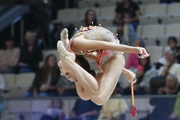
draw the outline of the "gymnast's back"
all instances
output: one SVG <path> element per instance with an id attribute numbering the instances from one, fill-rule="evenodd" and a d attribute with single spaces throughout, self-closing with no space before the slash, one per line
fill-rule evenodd
<path id="1" fill-rule="evenodd" d="M 81 27 L 72 38 L 71 40 L 72 40 L 80 35 L 84 35 L 84 36 L 88 41 L 88 39 L 92 40 L 103 41 L 110 42 L 114 43 L 119 44 L 119 40 L 117 38 L 112 32 L 105 28 L 100 26 L 91 26 L 87 27 Z"/>

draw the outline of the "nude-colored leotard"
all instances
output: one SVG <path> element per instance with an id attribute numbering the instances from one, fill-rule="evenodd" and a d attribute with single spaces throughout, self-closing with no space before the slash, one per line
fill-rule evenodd
<path id="1" fill-rule="evenodd" d="M 116 43 L 114 44 L 119 44 L 119 41 L 113 33 L 106 29 L 100 26 L 91 26 L 87 27 L 81 27 L 80 30 L 79 29 L 75 35 L 74 35 L 70 41 L 70 43 L 68 47 L 70 52 L 74 52 L 75 54 L 82 55 L 87 55 L 92 53 L 95 52 L 97 53 L 97 63 L 96 63 L 98 67 L 100 70 L 101 72 L 101 68 L 103 64 L 107 61 L 113 56 L 117 55 L 118 54 L 123 54 L 123 52 L 114 51 L 110 50 L 94 50 L 82 51 L 78 51 L 74 50 L 71 46 L 72 43 L 74 38 L 78 37 L 80 35 L 84 35 L 87 40 L 89 39 L 92 40 L 97 40 L 107 42 Z"/>

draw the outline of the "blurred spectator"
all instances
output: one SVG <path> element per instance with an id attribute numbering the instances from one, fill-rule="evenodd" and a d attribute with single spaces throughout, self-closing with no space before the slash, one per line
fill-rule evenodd
<path id="1" fill-rule="evenodd" d="M 161 76 L 165 77 L 169 74 L 175 74 L 173 75 L 177 76 L 179 82 L 180 84 L 180 64 L 176 63 L 175 60 L 175 55 L 173 51 L 172 50 L 168 50 L 166 53 L 166 61 L 167 61 L 165 65 L 160 68 L 158 75 Z"/>
<path id="2" fill-rule="evenodd" d="M 109 99 L 102 107 L 102 111 L 101 109 L 100 114 L 98 120 L 105 120 L 103 119 L 107 120 L 105 119 L 114 120 L 125 120 L 125 113 L 128 109 L 128 106 L 125 100 L 126 99 L 121 98 L 111 98 L 113 99 Z M 119 91 L 120 90 L 119 87 L 120 87 L 119 84 L 117 84 L 115 89 L 114 90 L 112 94 L 112 97 L 115 96 L 120 96 Z"/>
<path id="3" fill-rule="evenodd" d="M 139 59 L 137 55 L 138 54 L 130 53 L 129 54 L 128 59 L 126 64 L 126 68 L 134 72 L 136 72 L 138 68 L 139 64 Z M 144 40 L 142 38 L 138 37 L 137 37 L 134 43 L 134 46 L 137 47 L 145 47 Z"/>
<path id="4" fill-rule="evenodd" d="M 90 25 L 98 25 L 97 18 L 95 10 L 92 9 L 88 9 L 85 14 L 84 20 L 84 24 L 86 27 Z"/>
<path id="5" fill-rule="evenodd" d="M 159 95 L 162 94 L 177 94 L 178 80 L 178 79 L 175 75 L 169 74 L 166 78 L 166 82 L 165 87 L 160 87 L 157 92 Z"/>
<path id="6" fill-rule="evenodd" d="M 43 49 L 47 46 L 44 45 L 45 42 L 43 36 L 44 38 L 42 29 L 38 26 L 38 28 L 37 26 L 34 30 L 36 36 L 37 46 L 42 49 Z"/>
<path id="7" fill-rule="evenodd" d="M 173 108 L 175 103 L 175 98 L 171 97 L 166 97 L 168 98 L 163 97 L 161 98 L 151 98 L 150 100 L 150 104 L 154 106 L 155 106 L 155 107 L 152 112 L 152 113 L 147 116 L 145 118 L 139 119 L 142 120 L 169 120 L 169 117 L 172 112 L 173 112 Z M 164 95 L 177 94 L 177 85 L 178 81 L 176 76 L 169 74 L 166 78 L 166 83 L 165 87 L 163 87 L 159 88 L 157 93 L 159 94 L 157 95 Z"/>
<path id="8" fill-rule="evenodd" d="M 91 100 L 85 101 L 81 99 L 77 99 L 70 115 L 70 119 L 68 120 L 93 120 L 97 119 L 99 112 L 101 108 L 101 106 L 99 106 L 92 102 Z"/>
<path id="9" fill-rule="evenodd" d="M 123 14 L 123 18 L 124 22 L 123 29 L 123 36 L 126 44 L 133 46 L 131 45 L 133 45 L 136 38 L 136 32 L 131 22 L 132 17 L 130 12 L 126 12 L 124 13 Z"/>
<path id="10" fill-rule="evenodd" d="M 28 31 L 25 36 L 26 43 L 23 47 L 22 45 L 21 51 L 19 63 L 19 71 L 20 73 L 29 72 L 37 72 L 39 67 L 39 62 L 41 62 L 43 58 L 42 50 L 37 46 L 35 39 L 35 34 L 32 32 Z"/>
<path id="11" fill-rule="evenodd" d="M 180 98 L 178 98 L 180 97 L 176 98 L 176 102 L 175 103 L 173 112 L 170 116 L 170 118 L 169 116 L 170 120 L 179 120 L 180 118 Z M 180 92 L 177 94 L 180 95 Z"/>
<path id="12" fill-rule="evenodd" d="M 54 99 L 56 100 L 52 100 L 51 106 L 47 109 L 43 115 L 40 120 L 66 120 L 66 114 L 65 116 L 63 109 L 62 111 L 63 106 L 63 102 L 60 100 Z"/>
<path id="13" fill-rule="evenodd" d="M 139 64 L 138 69 L 136 73 L 136 77 L 137 81 L 134 85 L 135 93 L 138 94 L 144 94 L 146 93 L 145 89 L 149 87 L 151 78 L 155 77 L 155 75 L 156 77 L 158 72 L 152 65 L 151 67 L 150 61 L 150 57 L 148 57 L 144 59 L 139 59 Z M 124 90 L 125 94 L 129 94 L 131 93 L 130 89 L 130 85 L 127 89 Z"/>
<path id="14" fill-rule="evenodd" d="M 72 96 L 76 95 L 76 90 L 74 82 L 73 82 L 69 80 L 64 76 L 61 76 L 57 86 L 58 86 L 58 92 L 59 96 Z"/>
<path id="15" fill-rule="evenodd" d="M 0 72 L 3 73 L 16 73 L 16 70 L 18 62 L 20 55 L 20 49 L 14 46 L 14 39 L 10 37 L 9 39 L 8 37 L 5 41 L 5 50 L 1 50 L 0 53 Z"/>
<path id="16" fill-rule="evenodd" d="M 40 70 L 37 72 L 34 80 L 32 86 L 28 92 L 25 96 L 28 97 L 32 97 L 32 96 L 36 97 L 38 96 L 42 97 L 51 96 L 56 96 L 57 94 L 57 88 L 56 86 L 58 82 L 59 78 L 59 72 L 56 65 L 57 65 L 56 57 L 53 55 L 51 54 L 46 57 L 45 62 Z"/>
<path id="17" fill-rule="evenodd" d="M 146 89 L 146 93 L 149 94 L 155 94 L 156 95 L 158 90 L 160 87 L 164 87 L 165 85 L 165 78 L 161 76 L 155 76 L 157 77 L 153 77 L 150 81 L 150 86 Z"/>
<path id="18" fill-rule="evenodd" d="M 137 94 L 140 93 L 138 94 L 146 93 L 146 89 L 150 86 L 150 81 L 152 78 L 157 76 L 158 74 L 157 75 L 158 71 L 152 66 L 151 67 L 150 57 L 143 59 L 139 59 L 140 63 L 138 67 L 138 69 L 136 73 L 136 76 L 137 80 L 138 80 L 134 86 L 134 88 Z"/>
<path id="19" fill-rule="evenodd" d="M 176 37 L 172 36 L 170 37 L 169 37 L 167 42 L 168 46 L 168 49 L 167 47 L 166 51 L 170 49 L 174 51 L 176 58 L 176 60 L 179 64 L 180 62 L 180 46 L 178 46 L 178 41 Z M 163 57 L 159 59 L 157 65 L 156 63 L 157 68 L 160 68 L 158 67 L 166 64 L 166 62 L 167 62 L 165 57 Z"/>
<path id="20" fill-rule="evenodd" d="M 122 16 L 124 14 L 122 13 L 129 12 L 132 14 L 132 19 L 130 21 L 133 25 L 136 30 L 137 25 L 138 27 L 139 22 L 140 10 L 138 5 L 136 4 L 138 3 L 136 3 L 131 0 L 122 0 L 122 2 L 117 4 L 115 11 L 116 15 L 115 13 L 114 22 L 115 24 L 119 24 L 119 23 L 123 22 Z"/>

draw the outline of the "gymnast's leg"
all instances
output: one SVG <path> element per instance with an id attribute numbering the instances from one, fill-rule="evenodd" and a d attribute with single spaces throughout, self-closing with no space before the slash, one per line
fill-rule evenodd
<path id="1" fill-rule="evenodd" d="M 61 59 L 64 64 L 71 70 L 71 74 L 72 74 L 76 77 L 78 81 L 77 81 L 84 89 L 88 94 L 92 101 L 99 105 L 101 105 L 105 103 L 111 95 L 117 83 L 123 67 L 124 67 L 124 63 L 125 64 L 123 55 L 119 54 L 113 57 L 104 64 L 102 68 L 104 72 L 104 73 L 98 73 L 96 79 L 82 68 L 76 63 L 75 62 L 72 58 L 72 57 L 67 56 L 69 55 L 65 48 L 64 47 L 61 42 L 60 43 L 59 41 L 58 49 L 60 57 L 64 59 L 62 59 Z M 119 64 L 119 62 L 120 61 L 123 63 Z M 117 65 L 118 63 L 118 67 Z M 61 43 L 61 46 L 60 44 Z M 63 57 L 64 55 L 64 58 Z"/>
<path id="2" fill-rule="evenodd" d="M 77 93 L 82 100 L 86 100 L 85 101 L 90 99 L 89 95 L 88 94 L 85 90 L 79 83 L 80 82 L 75 82 L 76 88 Z"/>

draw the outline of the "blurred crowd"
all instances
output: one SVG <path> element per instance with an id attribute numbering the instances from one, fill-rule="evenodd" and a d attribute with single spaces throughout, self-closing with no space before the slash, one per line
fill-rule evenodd
<path id="1" fill-rule="evenodd" d="M 4 41 L 4 47 L 0 51 L 0 73 L 4 74 L 9 73 L 17 74 L 20 73 L 36 73 L 34 81 L 24 97 L 28 97 L 69 96 L 77 96 L 76 89 L 74 83 L 61 76 L 57 63 L 57 59 L 55 55 L 51 54 L 43 57 L 43 51 L 45 47 L 42 41 L 43 41 L 40 30 L 36 29 L 27 31 L 24 36 L 24 44 L 21 46 L 17 46 L 14 37 L 7 37 Z M 170 36 L 167 41 L 167 48 L 163 57 L 159 59 L 156 63 L 151 64 L 150 57 L 143 59 L 139 59 L 136 54 L 130 53 L 126 62 L 126 68 L 136 73 L 137 81 L 134 85 L 135 95 L 145 95 L 149 94 L 158 95 L 171 95 L 180 93 L 180 48 L 178 40 L 175 36 Z M 115 15 L 111 25 L 117 26 L 117 36 L 121 44 L 127 44 L 125 45 L 146 47 L 144 40 L 139 36 L 136 35 L 136 30 L 139 23 L 140 10 L 139 5 L 131 0 L 123 0 L 119 3 L 117 3 L 115 11 L 114 10 Z M 70 116 L 71 120 L 79 120 L 83 118 L 90 120 L 93 118 L 99 118 L 99 120 L 104 118 L 119 119 L 124 120 L 124 114 L 128 107 L 124 99 L 112 99 L 102 106 L 98 106 L 90 101 L 77 100 Z M 145 118 L 140 119 L 145 120 L 149 117 L 149 120 L 162 120 L 175 119 L 178 114 L 176 108 L 179 107 L 180 100 L 175 98 L 152 98 L 149 103 L 156 108 Z M 60 37 L 61 30 L 66 27 L 69 31 L 69 38 L 71 38 L 76 31 L 75 28 L 80 27 L 72 23 L 66 23 L 61 22 L 55 23 L 51 22 L 49 25 L 49 34 L 52 44 L 51 49 L 56 49 L 56 44 Z M 61 111 L 62 105 L 62 101 L 54 100 L 51 107 L 55 112 L 51 113 L 49 110 L 42 116 L 42 120 L 46 120 L 48 116 L 53 120 L 58 116 L 54 113 L 61 113 L 61 118 L 57 120 L 63 120 L 64 116 L 63 111 Z M 89 9 L 85 13 L 83 26 L 95 25 L 99 25 L 95 10 Z M 130 86 L 122 90 L 121 85 L 119 83 L 111 96 L 126 95 L 130 95 L 131 93 Z M 3 92 L 7 92 L 4 84 L 3 77 L 0 81 L 0 88 Z M 166 3 L 177 2 L 176 0 L 161 0 L 161 3 Z M 121 111 L 119 112 L 113 112 L 107 115 L 106 111 Z M 43 65 L 39 64 L 43 61 Z M 166 104 L 165 109 L 163 106 Z M 99 111 L 101 115 L 98 115 Z"/>

